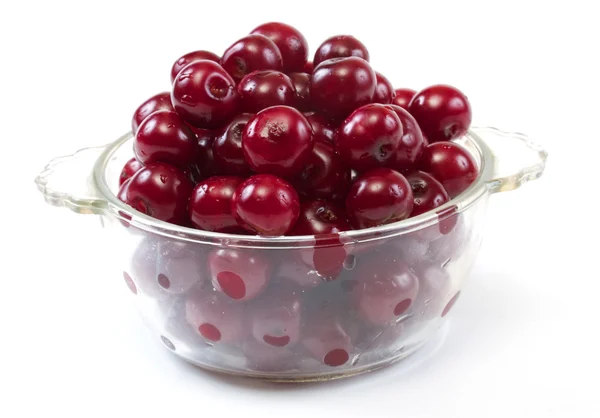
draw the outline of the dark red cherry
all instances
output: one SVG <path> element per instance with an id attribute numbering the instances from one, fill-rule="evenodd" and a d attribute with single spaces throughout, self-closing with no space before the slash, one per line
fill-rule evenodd
<path id="1" fill-rule="evenodd" d="M 264 344 L 277 347 L 290 347 L 294 345 L 299 341 L 300 337 L 302 321 L 302 292 L 292 287 L 284 286 L 278 286 L 259 300 L 252 306 L 249 321 L 252 333 L 255 339 Z"/>
<path id="2" fill-rule="evenodd" d="M 140 170 L 143 166 L 136 158 L 130 158 L 124 166 L 121 172 L 119 179 L 119 187 L 128 179 L 133 176 L 136 172 Z"/>
<path id="3" fill-rule="evenodd" d="M 292 182 L 299 194 L 304 198 L 325 198 L 334 200 L 346 198 L 345 197 L 350 187 L 350 171 L 347 167 L 343 165 L 332 144 L 328 142 L 318 141 L 315 144 L 310 157 L 303 167 L 302 171 L 293 178 Z"/>
<path id="4" fill-rule="evenodd" d="M 406 88 L 395 89 L 395 94 L 392 103 L 393 104 L 407 110 L 410 102 L 417 92 L 414 90 Z"/>
<path id="5" fill-rule="evenodd" d="M 387 78 L 380 73 L 376 72 L 376 87 L 374 96 L 373 103 L 388 104 L 392 103 L 395 97 L 395 92 L 391 83 Z"/>
<path id="6" fill-rule="evenodd" d="M 350 35 L 339 35 L 337 36 L 333 36 L 324 41 L 318 48 L 315 54 L 313 61 L 315 67 L 319 65 L 322 62 L 333 58 L 352 57 L 352 56 L 360 58 L 366 61 L 369 61 L 369 54 L 365 46 L 357 39 Z"/>
<path id="7" fill-rule="evenodd" d="M 165 163 L 152 163 L 139 170 L 131 179 L 127 190 L 125 202 L 133 208 L 145 214 L 160 220 L 179 225 L 188 226 L 189 220 L 187 207 L 193 188 L 193 183 L 180 169 Z"/>
<path id="8" fill-rule="evenodd" d="M 336 148 L 343 162 L 349 167 L 361 171 L 366 171 L 370 169 L 387 165 L 392 161 L 402 138 L 403 130 L 399 118 L 393 110 L 381 104 L 370 104 L 362 107 L 353 112 L 340 126 L 335 137 Z"/>
<path id="9" fill-rule="evenodd" d="M 218 63 L 220 62 L 220 57 L 212 52 L 203 50 L 198 50 L 186 54 L 177 59 L 174 63 L 171 70 L 171 82 L 173 82 L 180 71 L 186 66 L 192 62 L 202 60 L 209 60 Z"/>
<path id="10" fill-rule="evenodd" d="M 232 211 L 239 224 L 247 230 L 264 236 L 278 236 L 287 234 L 294 226 L 299 215 L 299 199 L 297 193 L 291 185 L 278 177 L 266 174 L 251 176 L 237 187 L 232 202 Z"/>
<path id="11" fill-rule="evenodd" d="M 442 205 L 449 200 L 448 194 L 440 182 L 439 182 L 431 175 L 421 171 L 416 171 L 406 176 L 406 177 L 411 187 L 414 199 L 413 209 L 410 216 L 417 216 Z"/>
<path id="12" fill-rule="evenodd" d="M 418 279 L 409 267 L 393 252 L 376 255 L 369 259 L 362 261 L 353 272 L 358 284 L 353 287 L 353 298 L 359 311 L 366 320 L 375 325 L 383 325 L 392 323 L 408 311 L 417 296 L 419 289 L 419 283 Z"/>
<path id="13" fill-rule="evenodd" d="M 329 121 L 319 114 L 315 113 L 311 113 L 305 116 L 310 123 L 313 130 L 315 141 L 323 141 L 328 142 L 334 144 L 334 138 L 337 127 L 333 122 Z"/>
<path id="14" fill-rule="evenodd" d="M 248 122 L 254 116 L 251 114 L 239 114 L 232 119 L 221 133 L 213 140 L 212 149 L 213 157 L 216 164 L 218 173 L 226 175 L 233 175 L 246 176 L 251 173 L 250 167 L 245 160 L 242 145 L 242 134 Z"/>
<path id="15" fill-rule="evenodd" d="M 221 59 L 221 64 L 236 82 L 240 81 L 245 75 L 257 70 L 271 70 L 282 71 L 283 67 L 281 53 L 278 47 L 272 40 L 265 36 L 260 34 L 251 34 L 240 39 L 226 49 Z"/>
<path id="16" fill-rule="evenodd" d="M 244 321 L 245 315 L 240 305 L 226 296 L 212 291 L 196 291 L 189 294 L 186 299 L 186 320 L 202 337 L 212 343 L 230 343 L 237 342 L 243 339 L 246 334 L 246 329 Z"/>
<path id="17" fill-rule="evenodd" d="M 230 176 L 217 176 L 204 180 L 197 184 L 192 193 L 189 204 L 189 210 L 192 223 L 195 227 L 203 230 L 228 233 L 235 233 L 240 229 L 231 211 L 231 201 L 236 188 L 244 179 L 240 177 Z"/>
<path id="18" fill-rule="evenodd" d="M 169 92 L 165 92 L 155 95 L 148 99 L 137 108 L 132 119 L 132 133 L 135 135 L 139 126 L 147 116 L 157 111 L 164 110 L 174 110 L 171 101 L 171 97 Z"/>
<path id="19" fill-rule="evenodd" d="M 173 111 L 163 110 L 154 113 L 147 117 L 138 128 L 134 141 L 134 151 L 137 159 L 143 164 L 147 164 L 155 162 L 165 162 L 176 166 L 182 169 L 185 169 L 196 161 L 197 149 L 198 147 L 197 138 L 193 131 L 184 122 L 178 114 Z"/>
<path id="20" fill-rule="evenodd" d="M 302 204 L 300 210 L 300 214 L 296 225 L 289 235 L 306 235 L 329 234 L 338 233 L 344 231 L 350 230 L 351 228 L 347 220 L 345 211 L 333 203 L 323 200 L 313 200 Z"/>
<path id="21" fill-rule="evenodd" d="M 238 93 L 240 97 L 242 109 L 246 112 L 252 113 L 256 113 L 265 108 L 277 105 L 295 106 L 297 98 L 294 85 L 290 77 L 280 72 L 271 70 L 258 70 L 247 75 L 238 83 Z"/>
<path id="22" fill-rule="evenodd" d="M 193 128 L 194 131 L 198 139 L 198 151 L 196 161 L 197 167 L 204 177 L 209 177 L 218 174 L 217 164 L 214 159 L 212 147 L 216 135 L 215 131 L 201 129 L 199 128 Z"/>
<path id="23" fill-rule="evenodd" d="M 421 129 L 431 143 L 441 141 L 449 141 L 465 134 L 470 126 L 472 117 L 472 113 L 470 104 L 467 98 L 462 92 L 455 88 L 447 85 L 435 85 L 426 88 L 417 93 L 410 102 L 408 110 L 418 122 Z"/>
<path id="24" fill-rule="evenodd" d="M 357 57 L 347 57 L 345 58 L 335 58 L 323 62 L 317 66 L 311 76 L 311 100 L 313 108 L 319 111 L 329 118 L 336 119 L 344 118 L 357 108 L 366 104 L 372 102 L 375 93 L 376 81 L 375 73 L 367 61 Z"/>
<path id="25" fill-rule="evenodd" d="M 270 268 L 268 262 L 258 253 L 243 249 L 216 249 L 209 254 L 208 265 L 212 282 L 216 290 L 223 293 L 233 300 L 249 300 L 254 298 L 264 290 L 268 283 L 270 276 Z"/>
<path id="26" fill-rule="evenodd" d="M 302 72 L 295 73 L 290 73 L 289 76 L 294 86 L 296 93 L 296 99 L 294 107 L 301 111 L 305 112 L 310 110 L 311 106 L 310 97 L 310 75 Z"/>
<path id="27" fill-rule="evenodd" d="M 309 75 L 312 74 L 312 73 L 314 69 L 314 65 L 312 61 L 308 61 L 304 66 L 302 72 L 309 74 Z"/>
<path id="28" fill-rule="evenodd" d="M 354 181 L 346 199 L 346 209 L 352 225 L 358 229 L 366 228 L 390 223 L 402 220 L 409 216 L 413 207 L 413 197 L 410 185 L 403 175 L 389 168 L 377 168 L 362 175 Z"/>
<path id="29" fill-rule="evenodd" d="M 260 25 L 250 33 L 263 35 L 272 40 L 277 46 L 281 54 L 283 63 L 283 71 L 289 73 L 291 72 L 302 71 L 307 62 L 308 54 L 308 43 L 304 36 L 295 28 L 286 24 L 278 22 L 271 22 Z"/>
<path id="30" fill-rule="evenodd" d="M 190 63 L 179 72 L 173 84 L 171 99 L 175 110 L 189 123 L 199 128 L 210 129 L 220 128 L 236 113 L 238 106 L 238 95 L 234 80 L 230 76 L 219 64 L 209 60 L 201 60 Z"/>
<path id="31" fill-rule="evenodd" d="M 478 168 L 475 160 L 468 150 L 456 143 L 443 141 L 430 144 L 425 149 L 419 163 L 419 169 L 430 174 L 439 181 L 447 192 L 450 198 L 454 198 L 470 186 L 476 179 L 478 175 Z"/>
<path id="32" fill-rule="evenodd" d="M 399 117 L 403 130 L 403 134 L 394 157 L 389 166 L 398 171 L 405 173 L 412 171 L 415 167 L 423 152 L 427 144 L 426 144 L 419 126 L 416 121 L 408 111 L 396 105 L 388 105 Z"/>
<path id="33" fill-rule="evenodd" d="M 282 177 L 290 177 L 301 171 L 310 156 L 314 143 L 312 129 L 306 118 L 296 109 L 286 106 L 273 106 L 258 113 L 248 122 L 243 133 L 242 147 L 246 161 L 255 172 L 272 174 Z"/>

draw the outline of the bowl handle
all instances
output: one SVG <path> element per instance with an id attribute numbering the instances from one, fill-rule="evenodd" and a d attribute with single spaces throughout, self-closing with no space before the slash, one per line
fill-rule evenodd
<path id="1" fill-rule="evenodd" d="M 488 146 L 493 156 L 493 174 L 487 183 L 490 193 L 510 191 L 518 188 L 525 183 L 539 178 L 544 170 L 547 157 L 547 152 L 538 145 L 529 140 L 526 135 L 513 132 L 506 132 L 490 127 L 475 127 L 470 130 L 480 137 Z"/>
<path id="2" fill-rule="evenodd" d="M 59 207 L 65 207 L 81 214 L 102 214 L 107 207 L 108 203 L 102 196 L 95 184 L 93 174 L 95 163 L 102 153 L 106 150 L 107 146 L 84 148 L 71 155 L 59 157 L 51 160 L 40 174 L 36 177 L 35 182 L 38 188 L 43 195 L 47 203 Z"/>

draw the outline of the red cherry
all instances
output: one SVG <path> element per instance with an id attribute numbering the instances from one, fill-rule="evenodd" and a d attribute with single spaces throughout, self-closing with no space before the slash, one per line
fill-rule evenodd
<path id="1" fill-rule="evenodd" d="M 460 137 L 466 133 L 471 123 L 472 113 L 470 104 L 466 96 L 456 88 L 445 85 L 435 85 L 426 88 L 417 93 L 410 102 L 408 110 L 414 116 L 422 130 L 430 142 L 447 141 Z"/>
<path id="2" fill-rule="evenodd" d="M 396 113 L 400 120 L 403 130 L 403 134 L 394 158 L 389 167 L 404 173 L 412 171 L 415 167 L 421 156 L 426 146 L 422 133 L 415 119 L 404 109 L 396 105 L 386 105 Z"/>
<path id="3" fill-rule="evenodd" d="M 306 73 L 310 75 L 314 70 L 314 63 L 311 61 L 307 61 L 307 62 L 304 66 L 302 72 Z"/>
<path id="4" fill-rule="evenodd" d="M 302 307 L 301 300 L 301 291 L 286 287 L 280 287 L 260 299 L 252 308 L 249 321 L 253 336 L 256 340 L 265 344 L 277 347 L 290 347 L 296 344 L 300 340 Z"/>
<path id="5" fill-rule="evenodd" d="M 286 24 L 278 22 L 272 22 L 263 24 L 254 29 L 251 33 L 263 35 L 272 40 L 277 46 L 281 54 L 283 63 L 283 71 L 288 72 L 302 71 L 307 62 L 308 54 L 308 43 L 304 36 L 295 28 Z"/>
<path id="6" fill-rule="evenodd" d="M 288 74 L 294 86 L 296 92 L 296 96 L 295 107 L 299 110 L 304 112 L 309 111 L 311 107 L 310 92 L 310 75 L 302 72 Z"/>
<path id="7" fill-rule="evenodd" d="M 209 231 L 229 233 L 237 233 L 240 228 L 237 223 L 231 212 L 231 203 L 234 192 L 237 187 L 243 180 L 241 177 L 227 176 L 221 177 L 212 177 L 199 183 L 194 189 L 189 204 L 189 210 L 192 223 L 196 228 Z"/>
<path id="8" fill-rule="evenodd" d="M 343 165 L 332 144 L 318 140 L 315 144 L 310 157 L 301 172 L 295 176 L 292 182 L 301 197 L 308 198 L 326 198 L 334 200 L 346 198 L 345 197 L 350 187 L 350 170 Z"/>
<path id="9" fill-rule="evenodd" d="M 238 90 L 243 110 L 247 112 L 254 113 L 271 106 L 279 105 L 294 106 L 297 99 L 294 85 L 290 77 L 280 72 L 271 70 L 255 71 L 245 76 L 238 84 Z"/>
<path id="10" fill-rule="evenodd" d="M 373 103 L 388 104 L 392 103 L 395 96 L 395 92 L 391 83 L 387 78 L 380 73 L 376 72 L 376 87 L 374 96 Z"/>
<path id="11" fill-rule="evenodd" d="M 231 76 L 235 81 L 239 81 L 246 75 L 257 70 L 273 70 L 280 71 L 283 69 L 281 52 L 277 46 L 272 40 L 265 36 L 260 34 L 251 34 L 240 39 L 230 46 L 223 54 L 221 61 L 221 65 Z"/>
<path id="12" fill-rule="evenodd" d="M 305 116 L 310 123 L 313 130 L 315 141 L 326 141 L 324 142 L 334 143 L 334 138 L 337 127 L 330 121 L 326 120 L 322 115 L 315 113 L 311 113 Z"/>
<path id="13" fill-rule="evenodd" d="M 419 290 L 419 283 L 417 278 L 409 268 L 399 257 L 386 254 L 379 254 L 370 259 L 364 261 L 356 268 L 354 272 L 358 285 L 353 288 L 353 296 L 357 307 L 365 319 L 375 325 L 383 325 L 393 322 L 408 311 L 416 297 Z"/>
<path id="14" fill-rule="evenodd" d="M 416 171 L 406 176 L 406 177 L 411 187 L 414 199 L 413 198 L 414 204 L 411 216 L 416 216 L 426 212 L 442 205 L 448 201 L 449 197 L 442 185 L 431 175 L 421 171 Z"/>
<path id="15" fill-rule="evenodd" d="M 372 102 L 375 93 L 376 81 L 376 75 L 369 63 L 359 57 L 347 57 L 345 58 L 334 58 L 323 62 L 317 66 L 311 76 L 311 96 L 312 106 L 327 116 L 334 119 L 343 119 L 355 109 L 368 103 Z"/>
<path id="16" fill-rule="evenodd" d="M 359 171 L 364 171 L 389 164 L 394 157 L 403 135 L 403 129 L 399 119 L 395 112 L 386 106 L 379 104 L 370 104 L 362 107 L 353 112 L 339 127 L 335 139 L 336 148 L 343 162 L 348 166 Z"/>
<path id="17" fill-rule="evenodd" d="M 355 57 L 361 58 L 366 61 L 369 61 L 369 54 L 365 46 L 357 39 L 349 35 L 340 35 L 336 36 L 333 36 L 324 41 L 318 48 L 315 54 L 313 61 L 315 67 L 319 65 L 320 63 L 333 58 L 350 57 L 354 56 Z"/>
<path id="18" fill-rule="evenodd" d="M 212 147 L 216 135 L 214 131 L 206 130 L 198 128 L 193 129 L 197 136 L 198 140 L 198 150 L 196 160 L 196 165 L 204 177 L 208 177 L 218 174 L 218 169 L 217 164 L 214 158 Z"/>
<path id="19" fill-rule="evenodd" d="M 190 63 L 180 71 L 174 81 L 171 99 L 175 110 L 189 123 L 200 128 L 210 129 L 219 128 L 235 114 L 238 106 L 238 97 L 235 82 L 219 64 L 208 60 L 201 60 Z"/>
<path id="20" fill-rule="evenodd" d="M 245 160 L 242 145 L 242 138 L 243 132 L 248 122 L 254 116 L 251 114 L 239 114 L 232 119 L 227 126 L 223 129 L 222 133 L 215 138 L 212 144 L 212 155 L 217 168 L 214 170 L 220 174 L 246 176 L 251 173 L 250 167 Z"/>
<path id="21" fill-rule="evenodd" d="M 264 290 L 268 283 L 270 274 L 270 268 L 268 263 L 264 260 L 260 254 L 246 250 L 226 249 L 216 249 L 209 254 L 208 261 L 208 265 L 213 285 L 217 291 L 222 292 L 230 298 L 236 300 L 249 300 L 254 298 Z"/>
<path id="22" fill-rule="evenodd" d="M 351 338 L 348 334 L 348 331 L 342 322 L 327 310 L 318 312 L 315 308 L 314 314 L 309 320 L 308 324 L 303 329 L 303 335 L 302 343 L 314 359 L 322 363 L 331 367 L 338 367 L 347 363 L 353 350 Z"/>
<path id="23" fill-rule="evenodd" d="M 282 177 L 289 177 L 299 172 L 310 157 L 314 142 L 312 129 L 306 118 L 296 109 L 286 106 L 273 106 L 258 113 L 248 122 L 243 133 L 242 147 L 246 161 L 255 172 L 272 174 Z"/>
<path id="24" fill-rule="evenodd" d="M 328 234 L 337 233 L 351 229 L 346 218 L 346 214 L 342 209 L 330 202 L 322 200 L 314 200 L 302 204 L 300 210 L 300 214 L 296 225 L 289 235 L 307 235 Z"/>
<path id="25" fill-rule="evenodd" d="M 139 126 L 147 116 L 157 111 L 164 110 L 174 110 L 171 101 L 171 97 L 169 92 L 163 92 L 149 98 L 137 108 L 132 119 L 132 133 L 135 135 Z"/>
<path id="26" fill-rule="evenodd" d="M 220 57 L 212 52 L 203 50 L 198 50 L 186 54 L 177 59 L 174 63 L 171 70 L 171 82 L 173 83 L 175 79 L 178 74 L 184 67 L 193 62 L 201 60 L 209 60 L 218 63 L 220 62 Z"/>
<path id="27" fill-rule="evenodd" d="M 193 326 L 202 337 L 212 343 L 232 343 L 240 341 L 244 338 L 245 332 L 244 316 L 240 305 L 228 298 L 212 291 L 197 291 L 190 294 L 186 300 L 186 318 L 189 324 Z"/>
<path id="28" fill-rule="evenodd" d="M 186 168 L 195 162 L 196 158 L 198 145 L 196 136 L 192 130 L 186 125 L 179 115 L 173 111 L 162 110 L 154 113 L 147 117 L 138 128 L 134 141 L 134 150 L 136 157 L 141 163 L 146 164 L 157 162 L 165 162 L 176 166 L 182 169 Z"/>
<path id="29" fill-rule="evenodd" d="M 193 185 L 189 178 L 179 169 L 166 163 L 151 163 L 140 170 L 131 178 L 126 195 L 125 202 L 133 208 L 145 214 L 160 220 L 179 225 L 187 226 L 189 222 L 187 207 L 188 201 L 193 189 Z"/>
<path id="30" fill-rule="evenodd" d="M 260 235 L 273 236 L 285 235 L 293 228 L 299 215 L 299 199 L 297 193 L 290 184 L 275 176 L 263 174 L 252 176 L 239 185 L 234 194 L 232 202 L 232 211 L 238 222 L 245 229 Z"/>
<path id="31" fill-rule="evenodd" d="M 451 199 L 456 197 L 470 186 L 476 179 L 478 175 L 478 169 L 476 161 L 470 153 L 459 144 L 444 141 L 433 143 L 427 146 L 424 151 L 419 164 L 420 169 L 430 174 L 441 183 Z"/>
<path id="32" fill-rule="evenodd" d="M 380 168 L 369 171 L 361 176 L 353 183 L 346 199 L 346 209 L 353 226 L 358 229 L 376 226 L 403 220 L 409 216 L 413 206 L 413 197 L 410 185 L 404 176 L 396 171 L 386 168 Z"/>
<path id="33" fill-rule="evenodd" d="M 331 233 L 322 233 L 314 236 L 314 243 L 312 248 L 299 249 L 299 253 L 302 260 L 311 270 L 316 272 L 324 281 L 333 281 L 339 278 L 342 271 L 349 252 L 345 245 L 348 239 L 344 238 L 337 232 Z M 327 229 L 327 225 L 321 225 L 325 231 Z"/>
<path id="34" fill-rule="evenodd" d="M 395 94 L 392 103 L 393 104 L 407 110 L 410 102 L 417 92 L 414 90 L 406 88 L 401 88 L 394 91 Z"/>
<path id="35" fill-rule="evenodd" d="M 119 186 L 122 186 L 125 181 L 131 177 L 144 166 L 135 158 L 131 158 L 131 159 L 127 161 L 122 170 L 119 179 Z"/>

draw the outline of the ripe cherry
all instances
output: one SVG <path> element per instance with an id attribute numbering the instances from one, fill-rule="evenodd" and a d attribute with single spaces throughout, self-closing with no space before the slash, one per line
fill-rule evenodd
<path id="1" fill-rule="evenodd" d="M 311 107 L 310 92 L 310 75 L 302 72 L 295 73 L 290 73 L 289 76 L 294 86 L 296 92 L 296 96 L 295 107 L 299 110 L 303 112 L 309 111 Z"/>
<path id="2" fill-rule="evenodd" d="M 304 235 L 333 234 L 352 229 L 347 221 L 345 211 L 333 203 L 323 200 L 314 200 L 302 204 L 300 210 L 300 214 L 297 222 L 290 235 Z"/>
<path id="3" fill-rule="evenodd" d="M 269 38 L 277 45 L 282 57 L 283 69 L 286 73 L 302 71 L 307 62 L 308 54 L 308 43 L 304 36 L 295 28 L 286 24 L 278 22 L 271 22 L 260 25 L 250 33 L 263 35 Z"/>
<path id="4" fill-rule="evenodd" d="M 135 158 L 131 158 L 131 159 L 127 161 L 122 170 L 119 179 L 119 186 L 122 186 L 124 182 L 134 175 L 138 171 L 144 166 Z"/>
<path id="5" fill-rule="evenodd" d="M 257 70 L 270 70 L 282 71 L 283 67 L 281 53 L 278 47 L 272 40 L 265 36 L 260 34 L 251 34 L 240 39 L 230 46 L 223 54 L 221 61 L 222 66 L 231 76 L 237 83 L 246 75 Z"/>
<path id="6" fill-rule="evenodd" d="M 246 112 L 254 113 L 271 106 L 279 105 L 294 106 L 297 100 L 294 84 L 288 76 L 280 72 L 271 70 L 259 70 L 246 75 L 239 83 L 237 87 L 241 102 L 242 109 Z"/>
<path id="7" fill-rule="evenodd" d="M 413 209 L 410 216 L 416 216 L 426 212 L 442 205 L 448 201 L 449 197 L 442 184 L 429 174 L 421 171 L 416 171 L 406 176 L 406 177 L 411 187 L 414 199 Z"/>
<path id="8" fill-rule="evenodd" d="M 387 78 L 380 73 L 376 72 L 376 87 L 374 96 L 373 103 L 388 104 L 392 103 L 395 97 L 395 92 L 391 83 Z"/>
<path id="9" fill-rule="evenodd" d="M 139 126 L 147 116 L 157 111 L 164 110 L 174 110 L 171 101 L 171 97 L 169 92 L 165 92 L 155 95 L 148 99 L 137 108 L 132 119 L 132 133 L 135 135 Z"/>
<path id="10" fill-rule="evenodd" d="M 231 201 L 236 188 L 244 179 L 240 177 L 228 176 L 219 177 L 217 176 L 204 180 L 197 184 L 192 193 L 189 204 L 190 219 L 193 225 L 197 228 L 209 231 L 228 233 L 237 233 L 240 228 L 231 211 Z"/>
<path id="11" fill-rule="evenodd" d="M 402 108 L 407 110 L 410 102 L 417 92 L 414 90 L 406 88 L 395 89 L 392 104 L 396 105 Z"/>
<path id="12" fill-rule="evenodd" d="M 307 119 L 312 126 L 314 135 L 315 141 L 323 141 L 334 144 L 334 138 L 337 127 L 333 122 L 329 121 L 321 115 L 313 112 L 306 115 Z"/>
<path id="13" fill-rule="evenodd" d="M 415 167 L 421 156 L 426 146 L 426 144 L 419 126 L 416 121 L 408 111 L 396 105 L 387 105 L 396 113 L 400 120 L 403 130 L 403 134 L 396 151 L 395 156 L 389 166 L 389 167 L 401 172 L 406 173 L 412 171 Z"/>
<path id="14" fill-rule="evenodd" d="M 369 54 L 365 46 L 357 39 L 350 35 L 339 35 L 337 36 L 333 36 L 324 41 L 318 48 L 315 54 L 313 61 L 315 67 L 319 65 L 322 62 L 332 58 L 349 57 L 356 57 L 361 58 L 366 61 L 369 61 Z"/>
<path id="15" fill-rule="evenodd" d="M 216 134 L 214 131 L 207 130 L 196 128 L 193 129 L 197 136 L 198 140 L 198 150 L 196 160 L 196 165 L 204 177 L 209 177 L 218 174 L 217 164 L 214 158 L 212 147 Z"/>
<path id="16" fill-rule="evenodd" d="M 176 77 L 181 70 L 190 63 L 201 60 L 209 60 L 218 63 L 220 62 L 220 57 L 212 52 L 203 50 L 199 50 L 197 51 L 193 51 L 186 54 L 177 59 L 174 63 L 171 70 L 171 82 L 173 83 Z"/>
<path id="17" fill-rule="evenodd" d="M 465 134 L 470 126 L 472 117 L 472 113 L 470 104 L 466 96 L 460 91 L 453 87 L 445 85 L 435 85 L 426 88 L 417 93 L 410 102 L 408 110 L 412 114 L 419 124 L 423 132 L 431 143 L 441 141 L 449 141 Z"/>
<path id="18" fill-rule="evenodd" d="M 242 249 L 215 249 L 209 254 L 208 261 L 208 266 L 213 286 L 220 292 L 235 300 L 249 300 L 254 298 L 264 290 L 267 285 L 270 278 L 270 268 L 268 262 L 258 253 Z"/>
<path id="19" fill-rule="evenodd" d="M 244 153 L 242 147 L 242 140 L 243 132 L 248 122 L 254 116 L 251 114 L 237 114 L 216 137 L 212 144 L 212 154 L 216 167 L 216 171 L 220 174 L 246 176 L 252 172 L 244 157 Z"/>

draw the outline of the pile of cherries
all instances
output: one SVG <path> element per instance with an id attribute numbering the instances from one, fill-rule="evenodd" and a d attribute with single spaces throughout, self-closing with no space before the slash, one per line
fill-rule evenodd
<path id="1" fill-rule="evenodd" d="M 193 51 L 179 58 L 171 68 L 172 90 L 152 96 L 136 110 L 132 122 L 135 158 L 129 160 L 121 172 L 119 198 L 136 210 L 163 221 L 214 232 L 271 236 L 324 234 L 372 227 L 402 220 L 436 208 L 464 191 L 477 177 L 478 167 L 469 152 L 452 140 L 464 134 L 470 125 L 471 109 L 466 96 L 455 88 L 444 85 L 433 85 L 418 92 L 405 88 L 395 89 L 386 77 L 372 69 L 366 47 L 353 36 L 333 36 L 319 46 L 312 61 L 308 61 L 308 45 L 303 35 L 293 27 L 282 23 L 266 23 L 230 46 L 220 57 L 209 51 Z"/>

